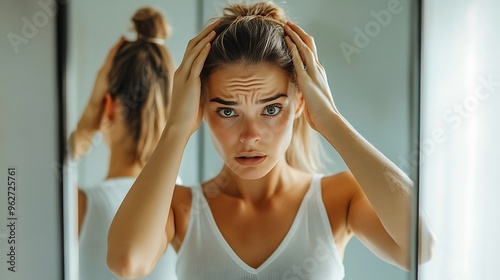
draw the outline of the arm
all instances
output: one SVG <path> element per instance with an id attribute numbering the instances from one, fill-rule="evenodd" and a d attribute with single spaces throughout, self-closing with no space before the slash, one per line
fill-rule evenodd
<path id="1" fill-rule="evenodd" d="M 69 149 L 71 153 L 72 159 L 76 160 L 85 155 L 92 145 L 92 139 L 94 135 L 100 128 L 100 123 L 104 109 L 104 102 L 106 94 L 108 91 L 108 75 L 113 63 L 114 58 L 118 50 L 124 42 L 124 37 L 120 37 L 118 41 L 110 50 L 103 65 L 100 69 L 98 73 L 92 89 L 91 95 L 82 115 L 79 120 L 76 128 L 71 134 L 68 141 Z"/>
<path id="2" fill-rule="evenodd" d="M 67 144 L 67 148 L 72 161 L 75 161 L 86 155 L 92 145 L 92 140 L 95 133 L 99 130 L 99 126 L 103 110 L 103 102 L 108 86 L 108 82 L 107 77 L 116 53 L 124 41 L 122 36 L 118 41 L 110 50 L 103 65 L 97 75 L 90 98 L 85 108 L 83 113 L 78 122 L 75 130 L 71 133 Z M 74 184 L 78 190 L 78 226 L 77 231 L 79 236 L 81 228 L 81 225 L 85 216 L 87 204 L 85 193 L 78 188 L 76 181 Z"/>
<path id="3" fill-rule="evenodd" d="M 200 102 L 201 90 L 200 74 L 214 36 L 211 31 L 217 26 L 217 22 L 208 27 L 189 42 L 182 63 L 174 74 L 171 110 L 167 124 L 152 155 L 124 199 L 113 220 L 108 235 L 107 263 L 110 270 L 121 278 L 142 278 L 151 272 L 162 254 L 175 235 L 175 216 L 171 206 L 175 184 L 184 150 L 190 137 L 201 124 L 203 113 Z"/>
<path id="4" fill-rule="evenodd" d="M 176 179 L 183 153 L 189 137 L 182 128 L 168 123 L 151 157 L 139 175 L 120 206 L 111 225 L 108 236 L 108 244 L 107 263 L 112 272 L 124 279 L 141 278 L 150 273 L 165 250 L 167 245 L 173 237 L 166 234 L 167 223 L 174 224 L 174 220 L 169 221 L 169 215 L 174 219 L 171 205 Z"/>
<path id="5" fill-rule="evenodd" d="M 382 259 L 407 270 L 410 270 L 411 242 L 412 181 L 396 166 L 370 144 L 360 135 L 339 115 L 332 115 L 330 119 L 330 126 L 323 129 L 323 135 L 328 141 L 339 153 L 351 171 L 345 173 L 343 182 L 355 190 L 350 203 L 347 219 L 347 227 L 369 248 Z"/>
<path id="6" fill-rule="evenodd" d="M 337 150 L 351 171 L 343 174 L 343 185 L 354 189 L 347 216 L 347 227 L 372 251 L 383 259 L 408 270 L 410 266 L 411 242 L 411 214 L 413 183 L 406 174 L 361 136 L 343 117 L 334 104 L 323 66 L 319 63 L 315 44 L 313 39 L 299 27 L 289 22 L 285 27 L 287 45 L 292 52 L 295 69 L 297 73 L 297 80 L 305 102 L 304 114 L 311 127 L 323 135 L 336 151 Z M 421 232 L 430 232 L 429 228 L 419 228 Z M 431 248 L 421 248 L 427 252 Z"/>

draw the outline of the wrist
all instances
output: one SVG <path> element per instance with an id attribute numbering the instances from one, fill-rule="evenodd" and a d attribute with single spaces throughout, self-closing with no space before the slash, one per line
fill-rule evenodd
<path id="1" fill-rule="evenodd" d="M 90 101 L 85 108 L 83 113 L 77 124 L 77 125 L 76 129 L 80 131 L 94 132 L 98 131 L 100 118 L 99 117 L 99 112 L 96 108 L 96 107 L 90 104 Z"/>
<path id="2" fill-rule="evenodd" d="M 354 133 L 352 127 L 344 117 L 340 113 L 336 112 L 331 112 L 324 117 L 326 117 L 324 122 L 322 122 L 321 133 L 324 138 L 337 149 L 345 144 L 350 142 Z"/>
<path id="3" fill-rule="evenodd" d="M 76 128 L 70 136 L 69 143 L 69 150 L 71 154 L 73 159 L 78 159 L 86 155 L 93 143 L 93 139 L 95 134 L 99 129 L 98 118 L 97 119 L 98 113 L 94 108 L 88 104 L 85 109 L 80 119 L 77 124 Z"/>
<path id="4" fill-rule="evenodd" d="M 346 121 L 344 117 L 337 111 L 331 111 L 325 114 L 324 114 L 320 121 L 318 123 L 319 132 L 324 136 L 331 131 L 335 131 L 339 128 L 337 127 L 344 125 Z"/>
<path id="5" fill-rule="evenodd" d="M 166 138 L 168 136 L 169 138 L 174 137 L 183 140 L 183 141 L 188 142 L 190 137 L 191 137 L 191 133 L 186 129 L 186 126 L 176 122 L 167 121 L 162 137 L 162 138 Z"/>

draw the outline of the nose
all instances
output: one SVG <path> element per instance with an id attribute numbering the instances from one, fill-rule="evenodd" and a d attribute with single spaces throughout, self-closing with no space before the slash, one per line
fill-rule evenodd
<path id="1" fill-rule="evenodd" d="M 242 131 L 240 135 L 240 142 L 243 143 L 255 143 L 261 140 L 259 129 L 257 126 L 256 121 L 252 120 L 246 120 L 243 125 Z"/>

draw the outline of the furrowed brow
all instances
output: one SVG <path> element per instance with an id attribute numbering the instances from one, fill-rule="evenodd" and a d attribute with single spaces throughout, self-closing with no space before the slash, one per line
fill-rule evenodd
<path id="1" fill-rule="evenodd" d="M 288 95 L 283 93 L 279 93 L 269 98 L 262 99 L 257 102 L 258 104 L 262 104 L 270 102 L 282 97 L 288 97 Z M 224 100 L 218 97 L 211 99 L 210 102 L 215 102 L 219 103 L 223 105 L 230 106 L 235 106 L 239 105 L 238 103 L 234 101 L 230 101 Z"/>
<path id="2" fill-rule="evenodd" d="M 211 102 L 215 102 L 219 103 L 223 105 L 230 106 L 237 106 L 238 104 L 237 102 L 233 101 L 227 101 L 222 99 L 218 97 L 216 98 L 214 98 L 209 101 Z"/>
<path id="3" fill-rule="evenodd" d="M 262 104 L 270 102 L 275 100 L 281 97 L 283 97 L 287 98 L 288 96 L 288 95 L 283 93 L 279 93 L 271 97 L 263 99 L 258 101 L 258 104 Z"/>

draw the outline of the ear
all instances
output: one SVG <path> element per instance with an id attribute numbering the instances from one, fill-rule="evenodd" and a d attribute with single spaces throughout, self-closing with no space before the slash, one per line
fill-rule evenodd
<path id="1" fill-rule="evenodd" d="M 109 93 L 106 93 L 104 100 L 104 108 L 103 117 L 106 117 L 111 120 L 114 120 L 115 114 L 115 101 Z"/>
<path id="2" fill-rule="evenodd" d="M 114 121 L 116 113 L 115 110 L 115 101 L 109 93 L 106 93 L 106 94 L 103 100 L 103 111 L 101 117 L 101 123 L 100 128 L 103 132 L 104 131 L 112 125 Z"/>
<path id="3" fill-rule="evenodd" d="M 303 95 L 301 91 L 298 91 L 297 94 L 296 99 L 297 97 L 296 104 L 297 104 L 295 112 L 295 119 L 299 118 L 301 115 L 305 107 L 305 101 Z"/>

